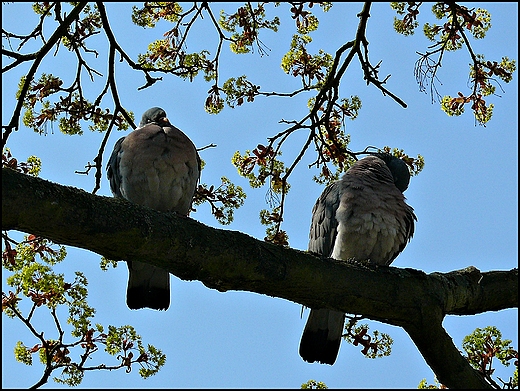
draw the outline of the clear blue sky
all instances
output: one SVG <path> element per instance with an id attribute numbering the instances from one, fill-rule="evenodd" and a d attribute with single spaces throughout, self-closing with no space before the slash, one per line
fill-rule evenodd
<path id="1" fill-rule="evenodd" d="M 419 29 L 413 37 L 398 36 L 392 29 L 393 12 L 387 3 L 374 3 L 367 29 L 372 64 L 382 60 L 381 75 L 392 74 L 386 86 L 409 105 L 405 110 L 374 87 L 365 85 L 357 62 L 353 62 L 341 86 L 342 96 L 359 95 L 363 103 L 358 119 L 348 122 L 346 131 L 352 135 L 351 150 L 363 150 L 367 145 L 400 147 L 413 156 L 421 153 L 427 162 L 422 173 L 412 179 L 406 197 L 418 216 L 415 237 L 392 266 L 434 272 L 449 272 L 473 265 L 483 271 L 508 270 L 518 265 L 518 74 L 490 101 L 496 105 L 492 121 L 485 127 L 476 126 L 470 112 L 458 118 L 447 117 L 427 94 L 420 93 L 413 74 L 417 51 L 424 52 L 430 44 Z M 216 292 L 197 282 L 186 282 L 172 276 L 172 304 L 167 312 L 129 310 L 125 303 L 127 269 L 124 263 L 104 273 L 99 267 L 99 255 L 69 247 L 69 258 L 56 268 L 71 279 L 75 270 L 83 270 L 89 281 L 89 303 L 98 310 L 94 321 L 107 325 L 134 325 L 145 343 L 154 344 L 167 354 L 166 366 L 156 376 L 143 381 L 136 372 L 87 372 L 81 388 L 202 388 L 209 387 L 296 388 L 311 378 L 325 383 L 331 388 L 415 388 L 423 377 L 433 383 L 433 374 L 406 333 L 398 328 L 370 321 L 371 327 L 390 334 L 394 340 L 392 356 L 375 360 L 364 358 L 357 347 L 343 343 L 335 366 L 304 363 L 298 355 L 298 345 L 308 312 L 300 319 L 301 305 L 280 299 L 246 292 Z M 227 107 L 219 116 L 206 114 L 202 105 L 210 86 L 199 77 L 192 84 L 170 77 L 143 92 L 136 89 L 144 83 L 143 75 L 118 62 L 116 66 L 118 87 L 123 105 L 139 117 L 151 106 L 163 106 L 172 122 L 186 133 L 199 148 L 214 142 L 219 146 L 200 153 L 206 164 L 201 181 L 216 184 L 225 175 L 248 192 L 248 198 L 229 227 L 220 227 L 204 204 L 191 217 L 210 226 L 244 232 L 261 240 L 266 234 L 259 221 L 257 212 L 265 206 L 265 189 L 248 190 L 247 181 L 238 175 L 230 160 L 234 152 L 253 148 L 284 128 L 277 121 L 303 118 L 308 96 L 294 99 L 260 98 L 233 110 Z M 74 174 L 95 157 L 104 134 L 85 132 L 84 136 L 65 136 L 54 126 L 42 137 L 23 127 L 9 138 L 8 146 L 19 161 L 36 154 L 43 160 L 41 178 L 91 191 L 94 186 L 94 177 Z M 298 80 L 284 74 L 280 67 L 280 58 L 288 49 L 295 22 L 284 15 L 279 33 L 265 32 L 261 39 L 271 50 L 268 56 L 230 54 L 226 46 L 222 57 L 221 80 L 245 74 L 265 91 L 290 91 L 298 88 Z M 284 225 L 293 248 L 306 250 L 312 205 L 323 189 L 312 181 L 313 172 L 306 168 L 315 158 L 309 153 L 291 178 L 292 189 L 288 197 Z M 490 10 L 493 24 L 484 41 L 473 41 L 475 53 L 485 53 L 487 59 L 500 61 L 502 56 L 518 59 L 518 3 L 470 3 Z M 32 368 L 13 360 L 13 346 L 21 338 L 29 347 L 36 342 L 19 322 L 2 317 L 2 388 L 27 387 L 39 380 L 43 369 L 36 360 Z M 316 5 L 313 9 L 321 22 L 310 50 L 322 48 L 331 52 L 354 36 L 362 3 L 338 3 L 325 15 Z M 169 26 L 162 22 L 157 28 L 144 30 L 130 24 L 131 3 L 105 3 L 119 43 L 135 59 L 153 39 L 160 39 Z M 518 349 L 518 310 L 510 310 L 465 317 L 448 316 L 443 324 L 460 349 L 462 338 L 476 328 L 496 324 Z M 469 56 L 463 51 L 447 54 L 439 75 L 439 92 L 444 95 L 467 91 Z M 2 28 L 20 34 L 29 33 L 38 18 L 30 12 L 30 3 L 2 4 Z M 15 103 L 13 99 L 20 76 L 28 71 L 26 65 L 2 76 L 2 124 L 9 122 Z M 189 52 L 208 48 L 213 56 L 218 41 L 206 18 L 189 36 Z M 55 58 L 45 60 L 38 71 L 72 76 L 75 71 L 74 58 L 62 47 Z M 101 58 L 86 57 L 91 65 L 105 75 L 106 39 L 102 33 L 96 39 Z M 302 132 L 291 139 L 283 155 L 290 162 L 307 136 Z M 93 85 L 85 78 L 85 91 L 93 100 L 104 85 L 104 80 Z M 428 3 L 422 6 L 419 22 L 432 21 Z M 104 166 L 115 142 L 123 133 L 112 135 L 104 155 Z M 50 323 L 46 316 L 36 316 L 37 330 L 44 330 Z M 104 176 L 99 195 L 111 196 L 108 182 Z M 276 10 L 289 15 L 285 3 Z M 59 387 L 52 381 L 43 388 Z M 103 104 L 113 110 L 109 99 Z M 32 42 L 26 50 L 38 48 Z M 91 363 L 99 363 L 99 353 Z"/>

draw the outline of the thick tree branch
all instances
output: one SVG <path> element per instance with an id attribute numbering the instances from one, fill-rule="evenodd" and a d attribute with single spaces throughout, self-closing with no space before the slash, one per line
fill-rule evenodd
<path id="1" fill-rule="evenodd" d="M 469 365 L 466 359 L 462 356 L 450 337 L 442 326 L 442 314 L 434 309 L 425 307 L 420 321 L 412 325 L 407 325 L 403 327 L 412 339 L 427 363 L 431 367 L 440 383 L 452 388 L 471 389 L 492 388 L 490 384 L 476 371 Z"/>
<path id="2" fill-rule="evenodd" d="M 444 314 L 468 315 L 518 306 L 518 291 L 517 270 L 482 272 L 473 267 L 448 273 L 433 273 L 428 275 L 418 270 L 381 267 L 321 259 L 306 252 L 274 245 L 253 238 L 240 232 L 211 228 L 192 219 L 155 211 L 120 199 L 92 195 L 82 190 L 57 184 L 2 168 L 2 230 L 13 229 L 46 237 L 58 243 L 88 249 L 111 259 L 140 260 L 168 269 L 171 273 L 184 280 L 200 280 L 208 286 L 220 290 L 243 290 L 281 297 L 310 307 L 323 306 L 339 309 L 351 313 L 360 313 L 373 319 L 400 325 L 408 323 L 417 317 L 418 303 L 437 307 Z"/>
<path id="3" fill-rule="evenodd" d="M 199 280 L 207 286 L 221 291 L 238 290 L 254 292 L 282 298 L 311 307 L 327 307 L 390 324 L 401 326 L 407 331 L 441 381 L 450 388 L 461 385 L 449 383 L 452 377 L 477 387 L 485 385 L 458 352 L 455 346 L 442 327 L 442 320 L 446 314 L 465 315 L 518 307 L 518 270 L 481 272 L 473 267 L 458 271 L 426 274 L 418 270 L 381 267 L 318 258 L 308 253 L 267 243 L 239 232 L 210 228 L 192 219 L 155 211 L 120 199 L 96 196 L 75 188 L 60 185 L 2 168 L 2 230 L 16 230 L 43 236 L 56 242 L 90 250 L 111 259 L 139 260 L 162 267 L 183 280 Z M 453 367 L 446 367 L 446 357 L 453 356 L 455 351 L 459 356 L 456 368 L 462 375 L 453 376 Z M 432 343 L 432 335 L 436 335 L 434 341 L 445 341 L 441 344 Z"/>

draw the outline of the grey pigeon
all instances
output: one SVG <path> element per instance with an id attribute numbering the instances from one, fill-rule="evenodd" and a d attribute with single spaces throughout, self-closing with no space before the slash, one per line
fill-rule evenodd
<path id="1" fill-rule="evenodd" d="M 107 166 L 107 175 L 113 195 L 162 212 L 174 212 L 186 217 L 191 210 L 192 201 L 200 175 L 200 158 L 194 144 L 181 130 L 170 124 L 164 110 L 158 107 L 153 107 L 144 113 L 138 128 L 125 137 L 120 138 L 115 145 Z M 145 263 L 134 261 L 127 261 L 129 272 L 127 292 L 127 304 L 130 309 L 138 309 L 147 307 L 158 310 L 166 310 L 170 303 L 170 277 L 168 271 Z"/>
<path id="2" fill-rule="evenodd" d="M 340 180 L 327 186 L 313 207 L 308 251 L 326 257 L 342 260 L 368 261 L 377 265 L 390 265 L 413 236 L 416 217 L 412 207 L 406 204 L 403 193 L 408 187 L 410 176 L 406 163 L 402 160 L 386 153 L 378 153 L 366 157 L 354 163 Z M 320 308 L 311 310 L 301 340 L 299 350 L 300 355 L 305 361 L 333 365 L 338 354 L 345 321 L 345 314 L 341 312 Z"/>

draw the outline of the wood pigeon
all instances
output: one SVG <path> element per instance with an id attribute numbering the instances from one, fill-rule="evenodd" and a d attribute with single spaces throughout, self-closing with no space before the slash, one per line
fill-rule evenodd
<path id="1" fill-rule="evenodd" d="M 389 265 L 405 247 L 413 236 L 416 217 L 412 207 L 406 204 L 403 193 L 408 187 L 410 176 L 406 163 L 402 160 L 386 153 L 375 153 L 356 162 L 350 167 L 341 179 L 327 186 L 313 207 L 308 249 L 312 253 L 340 260 L 368 261 L 378 265 Z M 299 350 L 300 355 L 305 361 L 333 365 L 338 354 L 345 321 L 345 314 L 334 310 L 316 308 L 311 310 L 301 340 Z"/>
<path id="2" fill-rule="evenodd" d="M 181 130 L 170 124 L 164 110 L 158 107 L 153 107 L 144 113 L 138 128 L 125 137 L 120 138 L 115 145 L 107 166 L 107 175 L 113 195 L 162 212 L 175 212 L 186 217 L 191 210 L 192 201 L 200 175 L 201 168 L 199 155 L 193 143 Z M 127 261 L 129 272 L 127 292 L 127 304 L 130 309 L 138 309 L 146 307 L 158 310 L 166 310 L 170 303 L 170 279 L 169 272 L 157 267 L 136 261 Z"/>

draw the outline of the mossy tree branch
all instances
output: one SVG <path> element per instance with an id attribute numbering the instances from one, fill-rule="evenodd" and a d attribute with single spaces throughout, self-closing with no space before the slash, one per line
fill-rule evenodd
<path id="1" fill-rule="evenodd" d="M 218 291 L 235 290 L 248 291 L 286 299 L 310 307 L 326 307 L 364 316 L 382 322 L 403 327 L 408 333 L 441 383 L 451 388 L 465 387 L 476 388 L 490 387 L 488 383 L 463 358 L 442 326 L 444 315 L 467 315 L 518 307 L 518 270 L 481 272 L 473 267 L 447 273 L 426 273 L 416 270 L 391 267 L 378 267 L 319 258 L 305 252 L 264 242 L 239 232 L 212 228 L 192 219 L 155 211 L 120 199 L 93 195 L 82 190 L 53 183 L 4 168 L 2 172 L 2 230 L 16 230 L 43 236 L 57 243 L 88 249 L 110 259 L 138 260 L 162 267 L 183 280 L 197 280 Z"/>

